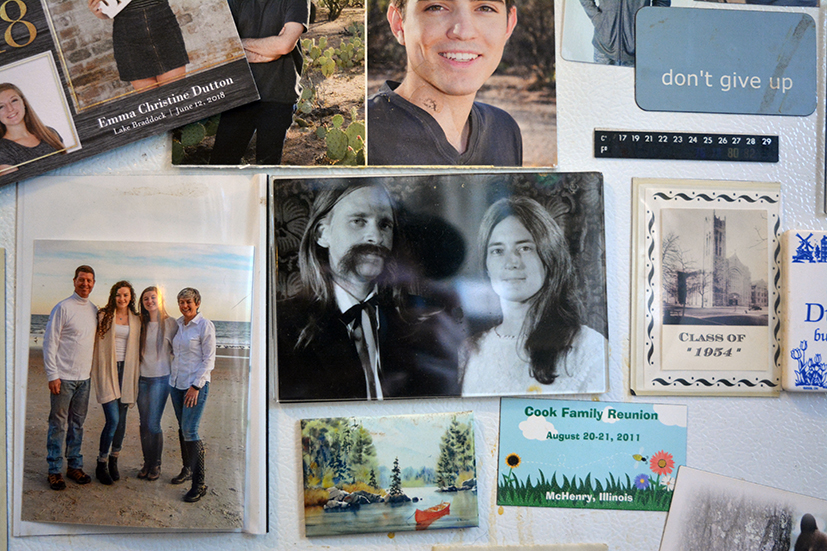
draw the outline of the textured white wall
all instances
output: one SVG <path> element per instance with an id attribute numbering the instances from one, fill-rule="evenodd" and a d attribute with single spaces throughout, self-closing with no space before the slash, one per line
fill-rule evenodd
<path id="1" fill-rule="evenodd" d="M 15 551 L 62 549 L 90 550 L 165 548 L 204 551 L 234 549 L 341 549 L 345 551 L 395 549 L 424 551 L 435 544 L 606 542 L 613 551 L 657 550 L 666 514 L 656 513 L 496 507 L 495 494 L 498 399 L 446 399 L 374 404 L 347 404 L 335 406 L 271 406 L 270 411 L 270 534 L 259 537 L 235 534 L 194 534 L 130 535 L 12 538 L 10 548 Z M 827 403 L 825 395 L 784 394 L 779 398 L 632 398 L 628 391 L 631 178 L 648 177 L 775 181 L 782 182 L 782 230 L 793 228 L 827 229 L 827 221 L 821 212 L 824 156 L 824 89 L 819 85 L 819 111 L 809 117 L 766 117 L 644 113 L 634 103 L 634 70 L 566 62 L 558 57 L 558 122 L 560 171 L 601 171 L 605 177 L 607 262 L 610 335 L 610 391 L 599 400 L 683 403 L 689 406 L 688 465 L 821 498 L 827 497 Z M 481 526 L 475 529 L 304 539 L 301 534 L 299 453 L 295 445 L 300 417 L 446 412 L 471 409 L 476 413 L 480 488 Z M 591 153 L 593 128 L 778 134 L 781 138 L 779 164 L 596 160 Z M 166 138 L 149 139 L 60 170 L 57 174 L 87 174 L 170 171 Z M 0 247 L 6 247 L 7 317 L 14 311 L 15 187 L 0 187 Z M 14 320 L 6 317 L 7 368 L 13 365 Z M 824 23 L 823 10 L 808 10 L 819 23 L 819 51 L 823 51 Z M 819 55 L 819 83 L 825 83 L 824 54 Z M 561 0 L 557 0 L 559 30 Z"/>

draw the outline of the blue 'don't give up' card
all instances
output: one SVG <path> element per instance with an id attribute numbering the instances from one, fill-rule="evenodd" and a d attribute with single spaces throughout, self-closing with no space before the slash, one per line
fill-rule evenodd
<path id="1" fill-rule="evenodd" d="M 642 110 L 684 112 L 808 116 L 815 110 L 817 102 L 816 85 L 817 72 L 816 37 L 816 24 L 810 15 L 803 13 L 655 7 L 644 7 L 636 15 L 636 54 L 635 87 L 636 101 Z"/>
<path id="2" fill-rule="evenodd" d="M 497 505 L 664 511 L 669 509 L 677 468 L 686 463 L 686 406 L 679 405 L 503 398 L 501 402 L 498 463 Z"/>

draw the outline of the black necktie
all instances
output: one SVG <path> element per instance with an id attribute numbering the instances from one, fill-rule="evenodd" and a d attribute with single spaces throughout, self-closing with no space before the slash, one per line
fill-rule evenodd
<path id="1" fill-rule="evenodd" d="M 358 303 L 342 313 L 342 321 L 347 326 L 353 323 L 350 333 L 362 365 L 366 381 L 366 387 L 368 395 L 367 399 L 376 399 L 377 395 L 374 374 L 367 343 L 364 336 L 364 329 L 362 323 L 362 311 L 366 311 L 369 321 L 370 327 L 378 355 L 378 342 L 376 337 L 376 333 L 373 329 L 373 325 L 375 321 L 376 298 L 375 296 L 366 301 Z"/>

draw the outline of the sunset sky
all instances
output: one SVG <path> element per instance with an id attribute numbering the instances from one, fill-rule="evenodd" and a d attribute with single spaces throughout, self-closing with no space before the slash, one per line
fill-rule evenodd
<path id="1" fill-rule="evenodd" d="M 175 317 L 180 316 L 175 295 L 184 287 L 195 287 L 202 295 L 201 313 L 208 319 L 226 321 L 250 321 L 253 271 L 253 247 L 170 243 L 36 240 L 35 244 L 32 281 L 32 314 L 49 314 L 55 304 L 73 293 L 73 278 L 75 267 L 84 264 L 90 265 L 96 272 L 96 285 L 90 297 L 97 306 L 105 305 L 112 285 L 119 280 L 129 280 L 138 296 L 148 286 L 161 286 L 165 292 L 167 313 Z"/>

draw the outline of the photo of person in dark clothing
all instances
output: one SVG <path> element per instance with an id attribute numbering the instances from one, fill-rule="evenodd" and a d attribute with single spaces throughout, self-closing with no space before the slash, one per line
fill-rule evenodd
<path id="1" fill-rule="evenodd" d="M 299 39 L 309 26 L 309 0 L 268 0 L 253 2 L 238 0 L 230 0 L 229 4 L 261 98 L 259 101 L 222 113 L 210 160 L 211 165 L 239 165 L 252 137 L 256 135 L 256 165 L 277 165 L 281 163 L 285 136 L 292 123 L 297 100 L 301 94 L 300 76 L 303 64 L 303 56 Z"/>
<path id="2" fill-rule="evenodd" d="M 459 392 L 457 373 L 457 350 L 464 335 L 454 319 L 443 309 L 432 305 L 423 297 L 410 292 L 412 273 L 402 263 L 405 240 L 398 226 L 397 207 L 386 189 L 371 178 L 349 184 L 326 182 L 312 201 L 298 251 L 300 287 L 297 293 L 276 303 L 278 394 L 279 401 L 379 400 L 436 396 L 457 396 Z M 277 224 L 289 226 L 289 221 L 277 220 Z"/>
<path id="3" fill-rule="evenodd" d="M 182 78 L 186 73 L 186 69 L 189 59 L 180 26 L 167 0 L 132 0 L 113 18 L 112 38 L 115 58 L 120 79 L 131 84 L 135 90 L 142 90 Z M 89 0 L 89 8 L 96 17 L 105 20 L 110 19 L 102 10 L 102 0 Z"/>

